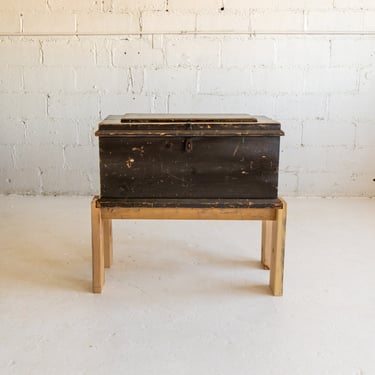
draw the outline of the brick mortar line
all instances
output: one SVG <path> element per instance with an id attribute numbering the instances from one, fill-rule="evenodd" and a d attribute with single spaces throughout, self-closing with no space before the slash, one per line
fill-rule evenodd
<path id="1" fill-rule="evenodd" d="M 0 33 L 0 37 L 28 37 L 43 36 L 47 37 L 70 36 L 74 37 L 79 36 L 129 36 L 136 35 L 134 36 L 151 35 L 226 35 L 246 35 L 256 37 L 254 36 L 269 35 L 284 35 L 307 36 L 375 36 L 375 30 L 373 31 L 211 31 L 168 31 L 164 32 L 160 31 L 138 32 L 108 32 L 110 33 L 102 32 L 57 32 L 53 33 L 45 32 L 38 32 L 22 33 L 18 32 L 12 33 Z"/>

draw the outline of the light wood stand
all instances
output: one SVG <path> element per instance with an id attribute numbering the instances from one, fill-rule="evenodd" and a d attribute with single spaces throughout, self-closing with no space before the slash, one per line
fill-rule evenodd
<path id="1" fill-rule="evenodd" d="M 262 252 L 261 261 L 265 269 L 270 269 L 270 287 L 274 296 L 283 296 L 283 278 L 287 203 L 279 197 L 277 205 L 273 202 L 256 207 L 223 208 L 217 207 L 121 207 L 110 205 L 103 205 L 98 197 L 94 197 L 91 204 L 92 242 L 93 291 L 93 293 L 101 293 L 104 285 L 104 268 L 110 268 L 112 263 L 112 219 L 145 219 L 220 220 L 262 220 Z"/>

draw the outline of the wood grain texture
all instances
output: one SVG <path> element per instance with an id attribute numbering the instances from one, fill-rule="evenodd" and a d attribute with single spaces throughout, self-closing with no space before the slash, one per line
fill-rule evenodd
<path id="1" fill-rule="evenodd" d="M 100 182 L 102 198 L 155 199 L 277 199 L 279 147 L 280 140 L 278 136 L 242 136 L 210 137 L 206 136 L 194 137 L 187 131 L 186 136 L 175 136 L 167 139 L 164 135 L 154 136 L 149 138 L 141 137 L 134 138 L 127 136 L 99 137 L 100 162 Z"/>
<path id="2" fill-rule="evenodd" d="M 114 207 L 110 208 L 101 208 L 102 219 L 156 219 L 179 220 L 275 220 L 275 209 L 269 208 L 193 208 L 189 207 L 177 208 L 170 208 L 118 207 Z"/>
<path id="3" fill-rule="evenodd" d="M 261 261 L 264 268 L 264 269 L 269 270 L 271 266 L 271 259 L 273 243 L 273 229 L 275 221 L 262 221 L 262 242 L 261 246 L 262 250 L 262 254 Z"/>
<path id="4" fill-rule="evenodd" d="M 102 224 L 100 208 L 97 208 L 97 202 L 98 198 L 94 197 L 91 204 L 91 221 L 92 243 L 92 272 L 93 276 L 92 281 L 93 282 L 92 287 L 94 293 L 101 293 L 104 283 L 104 257 L 103 234 L 103 228 Z"/>
<path id="5" fill-rule="evenodd" d="M 155 198 L 149 199 L 133 199 L 135 198 L 127 199 L 123 198 L 117 199 L 100 198 L 97 203 L 98 203 L 99 207 L 137 207 L 152 208 L 156 207 L 163 208 L 178 208 L 182 207 L 201 208 L 277 208 L 282 207 L 282 202 L 278 199 L 199 199 L 187 199 L 189 198 L 181 199 L 159 199 Z"/>
<path id="6" fill-rule="evenodd" d="M 106 268 L 110 268 L 113 262 L 113 250 L 112 229 L 112 220 L 110 219 L 104 219 L 102 220 L 103 226 L 103 236 L 104 258 L 104 264 Z"/>
<path id="7" fill-rule="evenodd" d="M 283 199 L 283 208 L 276 210 L 276 221 L 274 225 L 273 232 L 273 243 L 271 260 L 270 279 L 270 286 L 274 296 L 283 296 L 283 286 L 284 264 L 285 242 L 286 227 L 287 209 L 287 204 Z"/>
<path id="8" fill-rule="evenodd" d="M 92 230 L 93 293 L 101 293 L 104 283 L 104 267 L 110 267 L 112 263 L 112 219 L 129 219 L 133 220 L 142 219 L 193 220 L 262 220 L 262 262 L 266 269 L 270 267 L 270 287 L 274 296 L 281 296 L 283 292 L 283 281 L 287 203 L 283 200 L 278 200 L 278 204 L 273 207 L 263 208 L 252 207 L 248 208 L 223 208 L 213 207 L 209 208 L 193 207 L 118 207 L 111 206 L 107 207 L 101 207 L 99 198 L 95 196 L 91 204 Z"/>

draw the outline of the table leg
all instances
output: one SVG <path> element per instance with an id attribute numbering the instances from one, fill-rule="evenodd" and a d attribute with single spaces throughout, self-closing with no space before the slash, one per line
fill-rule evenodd
<path id="1" fill-rule="evenodd" d="M 269 220 L 263 220 L 262 223 L 262 245 L 261 243 L 262 252 L 261 261 L 264 268 L 264 269 L 269 270 L 270 268 L 271 262 L 271 258 L 273 243 L 273 231 L 274 223 L 276 222 Z"/>
<path id="2" fill-rule="evenodd" d="M 103 235 L 104 257 L 104 265 L 106 268 L 110 268 L 112 264 L 113 258 L 113 248 L 112 243 L 113 245 L 112 236 L 112 220 L 110 219 L 102 219 L 103 227 Z"/>
<path id="3" fill-rule="evenodd" d="M 274 296 L 283 296 L 283 283 L 284 263 L 285 241 L 286 224 L 287 210 L 287 205 L 285 201 L 282 200 L 283 204 L 282 208 L 276 210 L 276 220 L 274 224 L 273 231 L 273 241 L 271 261 L 270 276 L 270 286 Z"/>
<path id="4" fill-rule="evenodd" d="M 100 209 L 96 205 L 97 201 L 97 197 L 94 197 L 91 204 L 91 219 L 92 241 L 92 263 L 93 283 L 92 285 L 94 293 L 101 293 L 104 283 L 104 255 L 103 232 L 103 226 Z"/>

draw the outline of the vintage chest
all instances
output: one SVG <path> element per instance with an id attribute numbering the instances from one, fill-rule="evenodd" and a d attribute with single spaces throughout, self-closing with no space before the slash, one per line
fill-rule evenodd
<path id="1" fill-rule="evenodd" d="M 101 122 L 96 133 L 99 138 L 100 166 L 100 199 L 152 202 L 170 200 L 191 202 L 203 200 L 223 200 L 276 199 L 278 192 L 278 177 L 280 137 L 283 133 L 278 122 L 262 116 L 234 115 L 148 114 L 128 114 L 121 116 L 110 116 Z"/>

